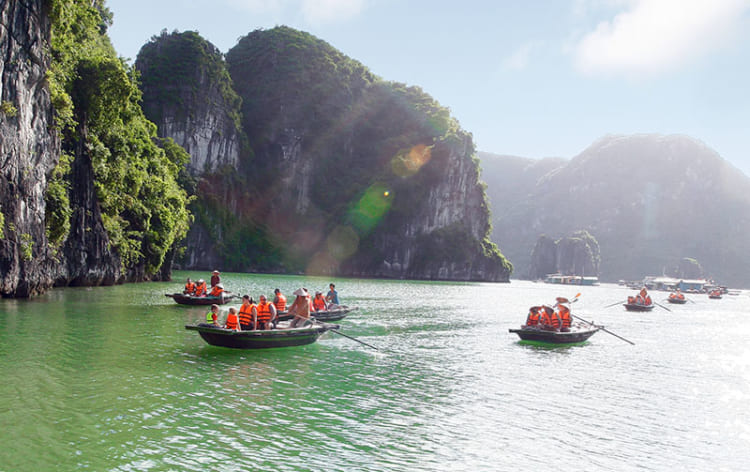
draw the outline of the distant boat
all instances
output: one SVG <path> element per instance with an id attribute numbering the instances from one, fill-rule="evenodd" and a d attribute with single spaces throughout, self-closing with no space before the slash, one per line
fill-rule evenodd
<path id="1" fill-rule="evenodd" d="M 556 284 L 571 285 L 575 285 L 594 286 L 599 285 L 598 277 L 591 277 L 572 275 L 552 274 L 548 274 L 545 278 L 545 283 Z"/>
<path id="2" fill-rule="evenodd" d="M 654 306 L 654 304 L 647 305 L 636 303 L 624 303 L 623 305 L 627 311 L 641 312 L 645 312 L 653 310 Z"/>
<path id="3" fill-rule="evenodd" d="M 345 318 L 350 311 L 358 309 L 356 307 L 350 307 L 342 304 L 339 308 L 311 312 L 311 316 L 320 321 L 337 321 Z M 290 320 L 294 317 L 286 311 L 278 313 L 278 320 L 281 321 Z"/>
<path id="4" fill-rule="evenodd" d="M 206 296 L 198 297 L 181 293 L 165 294 L 165 296 L 173 298 L 176 303 L 184 305 L 211 305 L 215 304 L 220 305 L 225 304 L 232 300 L 235 296 L 226 292 L 219 296 Z"/>
<path id="5" fill-rule="evenodd" d="M 687 299 L 682 293 L 674 292 L 672 293 L 671 293 L 667 299 L 668 302 L 674 304 L 683 304 L 687 303 Z"/>

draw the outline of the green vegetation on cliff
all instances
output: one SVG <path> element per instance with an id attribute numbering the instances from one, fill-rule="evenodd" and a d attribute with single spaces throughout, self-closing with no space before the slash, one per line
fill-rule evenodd
<path id="1" fill-rule="evenodd" d="M 134 70 L 118 58 L 105 33 L 112 17 L 102 0 L 50 0 L 52 65 L 48 77 L 57 124 L 61 132 L 63 157 L 49 185 L 47 196 L 47 229 L 53 247 L 61 245 L 68 235 L 70 215 L 73 211 L 69 197 L 72 188 L 77 185 L 70 170 L 70 164 L 79 159 L 90 160 L 97 200 L 110 243 L 127 271 L 142 267 L 146 276 L 155 274 L 160 268 L 168 249 L 186 234 L 189 222 L 186 194 L 175 180 L 184 163 L 185 154 L 167 153 L 156 144 L 156 127 L 144 117 L 139 103 L 141 98 Z"/>

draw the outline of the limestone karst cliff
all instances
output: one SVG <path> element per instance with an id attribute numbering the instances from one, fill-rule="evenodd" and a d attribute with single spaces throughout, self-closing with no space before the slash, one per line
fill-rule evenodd
<path id="1" fill-rule="evenodd" d="M 47 1 L 39 0 L 4 0 L 0 5 L 0 227 L 0 293 L 6 296 L 30 296 L 43 291 L 53 283 L 53 275 L 50 269 L 45 228 L 45 193 L 48 179 L 58 160 L 59 144 L 52 127 L 52 110 L 45 75 L 50 63 L 50 56 L 46 47 L 50 38 L 50 22 L 46 10 Z"/>

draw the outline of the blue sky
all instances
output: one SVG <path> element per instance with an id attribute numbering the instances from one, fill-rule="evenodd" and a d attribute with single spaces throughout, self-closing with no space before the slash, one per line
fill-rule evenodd
<path id="1" fill-rule="evenodd" d="M 195 30 L 225 53 L 243 36 L 256 29 L 285 25 L 309 32 L 362 63 L 383 79 L 419 86 L 449 109 L 474 139 L 479 151 L 537 158 L 552 156 L 572 158 L 603 135 L 641 133 L 684 134 L 699 139 L 750 176 L 750 0 L 210 0 L 107 0 L 115 18 L 109 34 L 119 55 L 134 60 L 141 46 L 162 30 Z"/>

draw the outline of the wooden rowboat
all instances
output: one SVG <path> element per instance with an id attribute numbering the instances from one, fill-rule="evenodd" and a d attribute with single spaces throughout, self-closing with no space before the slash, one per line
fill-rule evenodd
<path id="1" fill-rule="evenodd" d="M 184 305 L 214 305 L 212 304 L 222 305 L 227 303 L 232 300 L 235 296 L 226 292 L 220 296 L 208 296 L 198 297 L 181 293 L 165 294 L 165 296 L 173 298 L 176 303 Z"/>
<path id="2" fill-rule="evenodd" d="M 644 312 L 650 311 L 654 309 L 655 304 L 646 305 L 635 303 L 624 303 L 623 305 L 627 311 Z"/>
<path id="3" fill-rule="evenodd" d="M 205 323 L 194 325 L 186 325 L 185 329 L 197 331 L 204 340 L 210 345 L 238 349 L 263 349 L 307 345 L 315 342 L 321 335 L 330 330 L 338 329 L 339 325 L 316 323 L 305 327 L 251 331 L 237 331 L 213 326 Z"/>
<path id="4" fill-rule="evenodd" d="M 687 303 L 687 299 L 685 298 L 668 297 L 667 300 L 669 303 L 676 304 L 683 304 Z"/>
<path id="5" fill-rule="evenodd" d="M 574 328 L 567 332 L 547 330 L 541 328 L 525 326 L 519 329 L 509 329 L 509 332 L 517 334 L 522 341 L 536 344 L 557 345 L 571 345 L 585 342 L 594 334 L 602 328 L 601 326 L 589 326 Z"/>
<path id="6" fill-rule="evenodd" d="M 358 309 L 355 307 L 349 307 L 345 305 L 342 305 L 338 308 L 334 309 L 311 312 L 311 316 L 320 321 L 337 321 L 343 319 L 350 311 Z M 294 316 L 285 311 L 278 313 L 278 320 L 280 321 L 291 320 Z"/>

